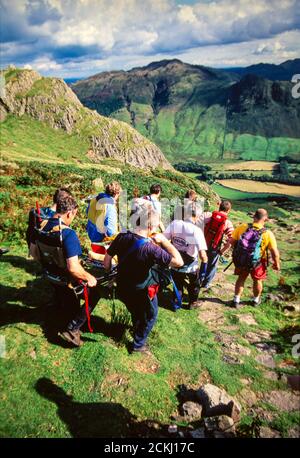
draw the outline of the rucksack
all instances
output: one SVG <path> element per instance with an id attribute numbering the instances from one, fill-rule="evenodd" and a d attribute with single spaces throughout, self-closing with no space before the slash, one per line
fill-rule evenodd
<path id="1" fill-rule="evenodd" d="M 251 270 L 259 265 L 261 261 L 261 246 L 263 233 L 266 232 L 266 228 L 259 229 L 255 229 L 252 224 L 249 224 L 247 229 L 242 235 L 236 244 L 233 253 L 233 261 L 235 266 L 239 268 L 243 268 Z"/>
<path id="2" fill-rule="evenodd" d="M 223 236 L 227 219 L 227 215 L 223 213 L 218 211 L 214 211 L 209 222 L 205 226 L 204 230 L 204 234 L 207 245 L 208 248 L 217 249 L 220 245 L 222 241 Z"/>

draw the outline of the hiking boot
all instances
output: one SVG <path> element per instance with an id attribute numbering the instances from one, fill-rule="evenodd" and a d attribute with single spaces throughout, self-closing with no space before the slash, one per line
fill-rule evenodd
<path id="1" fill-rule="evenodd" d="M 83 345 L 83 341 L 80 339 L 81 333 L 81 331 L 80 330 L 76 330 L 70 331 L 72 330 L 69 330 L 59 333 L 59 336 L 66 341 L 72 343 L 74 346 L 79 347 Z"/>
<path id="2" fill-rule="evenodd" d="M 238 309 L 242 308 L 242 306 L 241 302 L 238 302 L 234 300 L 232 302 L 232 307 L 236 309 Z"/>
<path id="3" fill-rule="evenodd" d="M 262 302 L 261 297 L 257 300 L 259 301 L 254 301 L 256 300 L 252 299 L 252 306 L 255 307 L 259 307 L 257 306 L 261 305 Z"/>
<path id="4" fill-rule="evenodd" d="M 152 354 L 148 345 L 146 344 L 141 347 L 135 348 L 134 346 L 132 349 L 132 353 L 141 353 L 145 354 L 150 355 Z"/>

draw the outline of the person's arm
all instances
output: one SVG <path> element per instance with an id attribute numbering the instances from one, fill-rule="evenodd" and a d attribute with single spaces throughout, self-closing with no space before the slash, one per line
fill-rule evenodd
<path id="1" fill-rule="evenodd" d="M 228 238 L 225 244 L 220 251 L 220 254 L 221 256 L 225 254 L 236 242 L 234 239 L 230 238 Z"/>
<path id="2" fill-rule="evenodd" d="M 200 260 L 204 263 L 207 263 L 208 261 L 208 259 L 207 254 L 205 250 L 200 250 L 199 252 L 199 256 Z"/>
<path id="3" fill-rule="evenodd" d="M 163 234 L 159 233 L 160 234 L 156 234 L 152 237 L 153 241 L 159 245 L 172 256 L 169 266 L 174 268 L 178 268 L 183 267 L 184 263 L 181 256 L 179 252 Z"/>
<path id="4" fill-rule="evenodd" d="M 108 203 L 107 208 L 107 213 L 105 218 L 104 225 L 107 237 L 111 237 L 115 235 L 118 231 L 118 218 L 116 206 Z"/>
<path id="5" fill-rule="evenodd" d="M 165 227 L 162 221 L 160 221 L 159 227 L 162 233 L 166 232 L 165 231 Z"/>
<path id="6" fill-rule="evenodd" d="M 103 264 L 106 271 L 109 272 L 111 271 L 112 263 L 112 256 L 111 256 L 107 253 L 106 252 L 104 259 Z"/>
<path id="7" fill-rule="evenodd" d="M 96 286 L 97 282 L 96 278 L 85 270 L 80 264 L 78 256 L 74 256 L 72 257 L 67 259 L 67 268 L 69 272 L 75 279 L 85 281 L 87 282 L 89 287 L 93 287 Z"/>
<path id="8" fill-rule="evenodd" d="M 271 248 L 270 251 L 273 262 L 273 269 L 277 271 L 280 271 L 280 256 L 279 252 L 277 248 Z"/>

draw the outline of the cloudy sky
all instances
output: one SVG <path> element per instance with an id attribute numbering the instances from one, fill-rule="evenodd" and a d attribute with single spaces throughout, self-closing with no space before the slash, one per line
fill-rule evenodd
<path id="1" fill-rule="evenodd" d="M 53 75 L 63 77 L 82 77 L 106 70 L 119 69 L 127 69 L 165 58 L 178 58 L 186 62 L 217 67 L 245 66 L 261 62 L 280 63 L 286 60 L 300 57 L 300 0 L 84 0 L 0 0 L 0 12 L 1 68 L 11 64 L 33 68 L 45 75 Z"/>

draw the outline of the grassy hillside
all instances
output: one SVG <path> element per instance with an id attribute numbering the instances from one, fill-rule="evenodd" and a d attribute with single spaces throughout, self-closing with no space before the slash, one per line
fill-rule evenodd
<path id="1" fill-rule="evenodd" d="M 152 356 L 129 355 L 126 346 L 130 338 L 128 315 L 122 303 L 108 298 L 105 290 L 92 318 L 94 334 L 83 333 L 84 347 L 72 350 L 57 338 L 54 332 L 54 323 L 64 318 L 64 312 L 53 305 L 53 292 L 47 281 L 41 278 L 39 265 L 28 259 L 23 237 L 23 228 L 28 205 L 39 197 L 41 204 L 48 201 L 47 197 L 63 176 L 64 182 L 75 183 L 71 189 L 79 196 L 89 191 L 89 175 L 73 167 L 48 165 L 42 168 L 39 163 L 1 164 L 9 176 L 2 178 L 1 196 L 2 200 L 1 214 L 2 244 L 10 246 L 10 252 L 0 258 L 1 281 L 0 290 L 0 334 L 6 338 L 6 358 L 0 358 L 1 390 L 0 437 L 141 437 L 166 436 L 168 424 L 175 423 L 186 436 L 192 427 L 178 413 L 182 385 L 195 390 L 202 384 L 210 382 L 224 388 L 242 403 L 242 419 L 238 427 L 238 436 L 256 437 L 262 427 L 270 427 L 284 437 L 297 434 L 299 414 L 294 408 L 299 398 L 287 387 L 286 376 L 298 372 L 297 360 L 291 358 L 291 337 L 299 331 L 295 315 L 289 311 L 299 290 L 297 270 L 297 237 L 295 232 L 298 215 L 293 208 L 267 205 L 273 219 L 271 225 L 278 239 L 284 262 L 280 280 L 271 270 L 262 308 L 254 309 L 249 305 L 238 311 L 231 309 L 228 305 L 233 293 L 232 287 L 234 279 L 231 268 L 225 275 L 220 268 L 215 286 L 209 294 L 201 294 L 202 306 L 197 310 L 190 311 L 183 309 L 175 314 L 170 308 L 170 292 L 160 296 L 159 319 L 150 338 Z M 235 223 L 250 219 L 245 213 L 253 211 L 257 204 L 245 203 L 236 205 L 232 217 Z M 88 245 L 83 228 L 85 217 L 82 205 L 76 226 L 80 233 L 83 244 Z M 274 392 L 291 400 L 287 411 L 275 404 Z M 259 358 L 268 356 L 271 350 L 272 369 L 259 362 Z M 182 192 L 184 184 L 170 184 L 170 192 Z M 280 293 L 284 299 L 278 303 L 269 297 Z M 262 347 L 252 341 L 253 335 L 259 336 Z M 245 300 L 249 299 L 251 293 L 248 284 Z M 201 427 L 202 421 L 195 421 L 193 427 Z M 137 176 L 132 176 L 132 186 L 136 184 Z M 129 181 L 129 174 L 118 178 Z M 83 178 L 74 178 L 74 173 L 82 174 Z M 289 224 L 289 232 L 283 227 L 282 223 Z M 143 177 L 145 187 L 150 177 Z"/>
<path id="2" fill-rule="evenodd" d="M 182 388 L 194 390 L 207 381 L 225 389 L 242 404 L 242 418 L 236 429 L 239 436 L 256 437 L 267 427 L 284 437 L 297 435 L 299 422 L 299 396 L 289 388 L 287 376 L 299 373 L 299 361 L 291 356 L 292 336 L 300 332 L 295 312 L 299 292 L 298 261 L 299 206 L 297 202 L 279 201 L 277 205 L 265 201 L 253 202 L 235 202 L 232 217 L 235 224 L 250 220 L 249 214 L 259 206 L 267 207 L 272 219 L 269 226 L 275 232 L 284 263 L 280 276 L 270 270 L 262 307 L 255 309 L 249 305 L 250 287 L 246 288 L 245 307 L 240 310 L 230 309 L 234 280 L 232 267 L 225 274 L 220 267 L 214 288 L 208 293 L 200 295 L 202 306 L 191 311 L 184 308 L 176 313 L 171 310 L 171 290 L 160 294 L 159 319 L 149 339 L 152 355 L 128 355 L 127 345 L 131 338 L 130 320 L 124 305 L 104 291 L 92 317 L 93 335 L 83 330 L 84 347 L 72 349 L 58 338 L 54 330 L 58 320 L 67 320 L 67 310 L 58 309 L 51 286 L 41 275 L 40 266 L 28 258 L 24 236 L 28 211 L 38 199 L 40 205 L 48 204 L 57 186 L 68 186 L 80 203 L 78 216 L 73 226 L 78 231 L 85 253 L 90 246 L 85 230 L 86 219 L 84 198 L 95 192 L 93 180 L 100 177 L 105 182 L 118 179 L 130 197 L 137 186 L 143 195 L 154 181 L 162 183 L 164 196 L 170 198 L 183 195 L 188 188 L 193 188 L 208 200 L 206 205 L 212 208 L 216 205 L 215 195 L 208 186 L 182 174 L 160 169 L 145 170 L 108 159 L 93 165 L 81 152 L 85 144 L 76 137 L 29 118 L 8 116 L 5 122 L 1 123 L 0 204 L 0 245 L 10 247 L 10 253 L 0 256 L 0 345 L 5 344 L 6 357 L 0 357 L 0 437 L 7 437 L 168 437 L 168 425 L 172 423 L 188 438 L 191 430 L 203 426 L 203 420 L 191 421 L 181 416 Z"/>
<path id="3" fill-rule="evenodd" d="M 171 161 L 185 160 L 234 159 L 275 161 L 281 156 L 300 152 L 300 116 L 299 105 L 291 94 L 292 85 L 289 81 L 274 82 L 252 75 L 243 76 L 241 80 L 235 73 L 186 64 L 175 59 L 150 64 L 146 67 L 133 69 L 127 72 L 106 72 L 75 83 L 72 88 L 85 106 L 95 109 L 99 112 L 130 124 L 158 145 Z"/>

